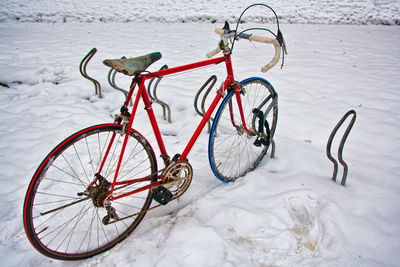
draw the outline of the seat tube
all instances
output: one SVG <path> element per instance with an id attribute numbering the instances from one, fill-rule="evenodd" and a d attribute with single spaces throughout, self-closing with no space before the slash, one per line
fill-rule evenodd
<path id="1" fill-rule="evenodd" d="M 135 99 L 134 105 L 132 109 L 132 112 L 130 116 L 128 126 L 127 126 L 125 135 L 118 162 L 116 168 L 114 178 L 111 186 L 111 190 L 110 194 L 112 194 L 119 172 L 122 160 L 124 156 L 125 149 L 130 135 L 130 133 L 135 115 L 138 107 L 140 97 L 145 87 L 144 84 L 144 80 L 143 78 L 139 76 L 137 82 L 139 86 L 136 98 Z"/>
<path id="2" fill-rule="evenodd" d="M 111 141 L 110 139 L 109 144 L 104 156 L 104 157 L 98 170 L 97 173 L 100 174 L 102 170 L 109 153 L 110 149 L 111 148 L 115 138 L 116 134 L 114 133 L 112 136 Z M 125 107 L 127 108 L 133 93 L 134 89 L 136 85 L 136 79 L 132 79 L 132 84 L 131 82 L 129 93 L 124 104 Z M 96 178 L 94 182 L 97 181 L 97 178 Z M 89 185 L 92 186 L 92 185 L 93 184 Z"/>
<path id="3" fill-rule="evenodd" d="M 143 101 L 145 106 L 145 110 L 146 110 L 153 130 L 158 146 L 160 150 L 161 156 L 162 157 L 168 156 L 167 153 L 162 137 L 161 133 L 159 129 L 158 125 L 154 112 L 152 108 L 152 104 L 150 100 L 148 95 L 147 90 L 142 90 L 142 93 L 141 93 Z"/>

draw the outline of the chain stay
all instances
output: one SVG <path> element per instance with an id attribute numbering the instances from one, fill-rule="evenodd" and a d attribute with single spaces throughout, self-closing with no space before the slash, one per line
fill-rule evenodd
<path id="1" fill-rule="evenodd" d="M 191 165 L 187 162 L 178 162 L 172 164 L 167 168 L 157 171 L 157 172 L 143 178 L 150 177 L 161 172 L 163 174 L 159 177 L 163 180 L 161 184 L 164 187 L 168 189 L 174 189 L 172 192 L 172 200 L 176 199 L 182 195 L 186 191 L 190 185 L 193 175 L 193 171 Z M 158 204 L 154 206 L 144 210 L 142 210 L 134 214 L 119 218 L 116 213 L 115 209 L 111 207 L 109 199 L 105 205 L 107 211 L 107 215 L 103 219 L 103 224 L 107 225 L 113 223 L 131 218 L 145 213 L 162 205 Z M 132 183 L 118 187 L 115 190 L 121 189 L 128 186 L 134 184 Z M 154 186 L 148 190 L 153 190 L 158 187 Z M 182 177 L 179 176 L 184 172 Z"/>

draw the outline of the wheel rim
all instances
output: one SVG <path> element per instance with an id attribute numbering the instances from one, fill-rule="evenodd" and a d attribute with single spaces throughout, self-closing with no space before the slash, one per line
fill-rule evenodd
<path id="1" fill-rule="evenodd" d="M 240 120 L 235 94 L 232 90 L 223 101 L 218 111 L 210 133 L 209 152 L 210 164 L 213 171 L 217 178 L 225 182 L 232 181 L 243 176 L 248 172 L 252 170 L 258 165 L 268 149 L 268 146 L 255 147 L 254 142 L 258 136 L 247 133 Z M 252 109 L 257 108 L 264 111 L 271 131 L 271 139 L 275 131 L 277 116 L 277 98 L 275 92 L 270 84 L 263 80 L 257 78 L 253 79 L 249 79 L 241 83 L 244 91 L 241 97 L 247 129 L 256 133 L 256 120 Z M 232 123 L 232 114 L 234 123 Z"/>
<path id="2" fill-rule="evenodd" d="M 113 133 L 121 130 L 121 126 L 112 126 L 110 127 L 98 127 L 83 131 L 68 142 L 56 148 L 54 153 L 50 153 L 38 170 L 26 200 L 25 215 L 27 234 L 33 244 L 41 253 L 54 258 L 72 260 L 90 257 L 110 248 L 123 239 L 136 227 L 143 217 L 145 212 L 124 220 L 106 226 L 101 222 L 107 214 L 107 209 L 95 207 L 93 197 L 82 194 L 92 181 L 95 173 L 101 161 L 101 157 L 95 155 L 104 155 L 105 145 Z M 145 139 L 135 132 L 131 132 L 130 139 L 120 171 L 120 178 L 124 180 L 134 177 L 143 177 L 156 173 L 156 166 L 153 152 Z M 151 202 L 151 194 L 147 190 L 131 196 L 112 201 L 112 206 L 120 217 L 144 211 L 148 208 Z M 103 169 L 102 175 L 111 182 L 122 143 L 121 136 L 117 133 L 114 143 Z M 152 182 L 148 181 L 135 185 L 130 185 L 115 191 L 119 195 Z M 98 192 L 95 197 L 104 199 L 105 195 Z"/>

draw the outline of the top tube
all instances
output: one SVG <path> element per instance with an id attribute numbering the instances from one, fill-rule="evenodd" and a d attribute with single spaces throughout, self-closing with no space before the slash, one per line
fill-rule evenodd
<path id="1" fill-rule="evenodd" d="M 175 67 L 157 71 L 142 75 L 140 76 L 145 80 L 150 79 L 156 77 L 160 77 L 190 70 L 214 64 L 218 64 L 226 60 L 231 56 L 229 55 L 224 56 L 212 59 L 210 59 L 193 63 Z"/>

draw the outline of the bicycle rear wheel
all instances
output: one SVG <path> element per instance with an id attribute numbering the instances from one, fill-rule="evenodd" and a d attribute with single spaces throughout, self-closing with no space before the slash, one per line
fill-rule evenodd
<path id="1" fill-rule="evenodd" d="M 112 183 L 124 136 L 121 125 L 111 124 L 103 124 L 90 127 L 77 132 L 59 144 L 56 148 L 51 151 L 38 168 L 32 179 L 27 192 L 24 205 L 24 224 L 27 236 L 34 247 L 45 256 L 62 260 L 78 260 L 90 257 L 109 249 L 127 237 L 137 226 L 143 218 L 151 203 L 151 190 L 147 189 L 135 194 L 114 201 L 110 201 L 114 218 L 128 218 L 108 224 L 110 212 L 101 206 L 109 191 L 108 181 Z M 130 135 L 118 177 L 118 181 L 123 181 L 128 179 L 149 177 L 133 184 L 128 183 L 114 188 L 113 195 L 126 193 L 150 184 L 157 180 L 157 165 L 153 150 L 146 140 L 138 132 L 131 130 Z M 94 180 L 109 144 L 115 135 L 101 174 L 108 182 L 102 178 L 92 185 L 92 189 L 88 191 L 88 187 Z"/>
<path id="2" fill-rule="evenodd" d="M 233 181 L 251 171 L 255 169 L 266 153 L 275 131 L 277 120 L 278 111 L 277 104 L 277 94 L 271 84 L 266 80 L 259 78 L 250 78 L 241 82 L 241 100 L 247 129 L 253 133 L 251 134 L 245 131 L 241 120 L 235 93 L 233 90 L 226 96 L 218 110 L 214 120 L 210 134 L 209 143 L 209 159 L 211 168 L 215 176 L 222 181 L 227 182 Z M 256 133 L 259 131 L 259 118 L 253 111 L 256 109 L 262 111 L 263 118 L 268 122 L 264 123 L 269 136 L 269 142 L 260 146 L 255 145 L 256 141 L 258 137 Z"/>

